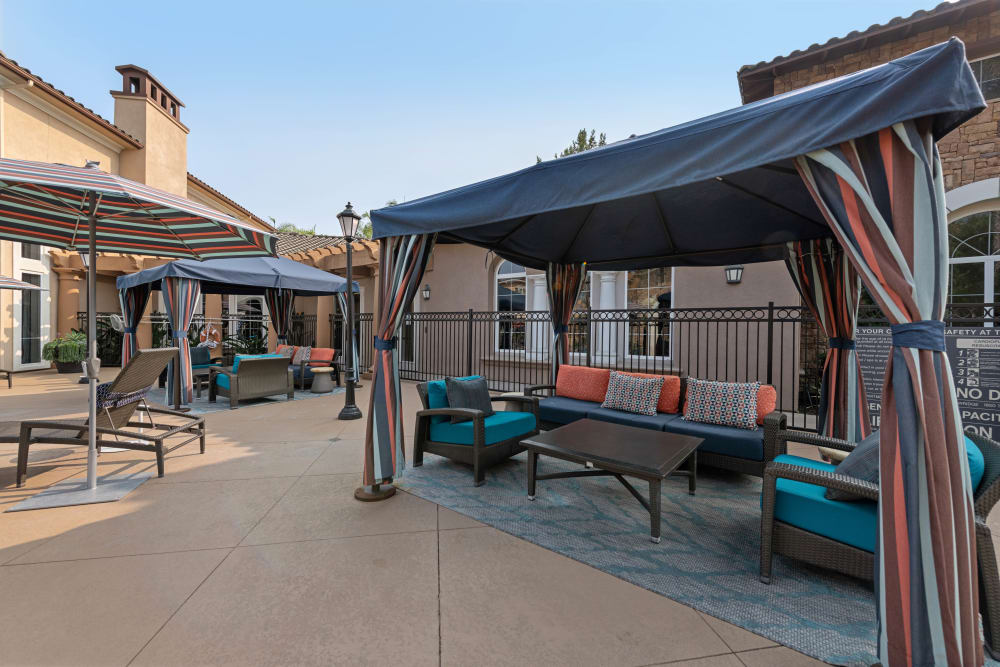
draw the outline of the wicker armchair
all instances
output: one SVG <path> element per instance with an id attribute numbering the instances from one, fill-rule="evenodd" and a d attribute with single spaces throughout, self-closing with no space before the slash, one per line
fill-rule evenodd
<path id="1" fill-rule="evenodd" d="M 288 367 L 288 358 L 280 357 L 241 358 L 236 371 L 220 366 L 210 366 L 209 398 L 213 403 L 219 395 L 230 397 L 230 409 L 237 409 L 239 401 L 281 394 L 286 394 L 289 401 L 293 399 L 295 390 L 292 370 Z M 227 378 L 220 383 L 220 377 Z"/>
<path id="2" fill-rule="evenodd" d="M 779 462 L 770 462 L 765 469 L 762 496 L 760 581 L 770 584 L 772 571 L 772 557 L 776 553 L 862 579 L 871 580 L 874 575 L 874 553 L 801 529 L 774 518 L 777 479 L 788 479 L 846 491 L 868 500 L 878 502 L 879 485 L 848 476 Z M 985 462 L 984 475 L 973 495 L 976 518 L 977 556 L 979 576 L 979 595 L 987 652 L 996 659 L 1000 657 L 1000 616 L 1000 577 L 991 533 L 986 521 L 991 510 L 1000 498 L 1000 444 L 982 436 L 966 433 L 982 452 Z M 792 441 L 850 452 L 856 444 L 807 432 L 783 430 L 777 435 L 783 442 Z"/>
<path id="3" fill-rule="evenodd" d="M 465 408 L 428 408 L 428 383 L 418 383 L 417 390 L 424 408 L 416 413 L 416 420 L 413 455 L 413 467 L 422 467 L 424 451 L 436 454 L 457 462 L 472 465 L 475 486 L 481 486 L 485 481 L 485 471 L 495 464 L 523 451 L 520 441 L 538 433 L 537 399 L 523 396 L 493 396 L 490 401 L 499 402 L 518 403 L 523 409 L 519 412 L 530 412 L 534 417 L 534 428 L 506 439 L 487 445 L 487 419 L 482 411 Z M 431 439 L 431 426 L 433 417 L 449 417 L 453 416 L 471 417 L 474 441 L 470 444 L 438 441 Z"/>

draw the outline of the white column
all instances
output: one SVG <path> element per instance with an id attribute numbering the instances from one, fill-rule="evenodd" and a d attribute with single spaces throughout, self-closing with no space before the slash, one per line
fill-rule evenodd
<path id="1" fill-rule="evenodd" d="M 531 321 L 526 328 L 526 334 L 528 338 L 526 342 L 526 348 L 533 355 L 542 356 L 547 348 L 547 341 L 551 336 L 551 327 L 546 321 Z M 527 276 L 529 298 L 526 309 L 533 311 L 548 311 L 548 306 L 545 274 Z"/>
<path id="2" fill-rule="evenodd" d="M 595 351 L 599 356 L 613 358 L 617 353 L 620 323 L 599 321 L 594 327 L 594 336 L 596 340 Z M 598 285 L 598 308 L 602 310 L 611 310 L 619 307 L 616 301 L 618 272 L 594 272 L 591 277 L 592 287 L 596 278 Z"/>

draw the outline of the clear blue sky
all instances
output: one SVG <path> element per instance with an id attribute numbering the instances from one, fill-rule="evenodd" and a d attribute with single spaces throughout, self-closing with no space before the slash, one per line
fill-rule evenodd
<path id="1" fill-rule="evenodd" d="M 110 89 L 121 87 L 115 65 L 130 63 L 145 67 L 187 104 L 182 117 L 191 130 L 188 143 L 189 170 L 261 216 L 333 233 L 337 227 L 335 216 L 349 198 L 361 210 L 380 207 L 387 199 L 411 199 L 525 167 L 565 147 L 580 127 L 597 128 L 612 140 L 665 127 L 739 104 L 736 69 L 938 4 L 928 0 L 805 0 L 614 2 L 535 0 L 500 2 L 272 2 L 204 0 L 196 2 L 0 0 L 0 50 L 107 118 L 114 118 Z"/>

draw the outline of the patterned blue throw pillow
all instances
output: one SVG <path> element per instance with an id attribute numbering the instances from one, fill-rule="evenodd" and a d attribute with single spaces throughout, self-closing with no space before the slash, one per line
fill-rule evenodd
<path id="1" fill-rule="evenodd" d="M 644 415 L 655 415 L 657 411 L 657 406 L 664 381 L 664 377 L 648 378 L 640 378 L 613 371 L 611 371 L 608 389 L 601 407 Z"/>
<path id="2" fill-rule="evenodd" d="M 760 386 L 760 382 L 748 383 L 731 383 L 690 378 L 687 382 L 687 392 L 683 416 L 685 420 L 736 427 L 751 430 L 757 429 L 757 399 Z"/>

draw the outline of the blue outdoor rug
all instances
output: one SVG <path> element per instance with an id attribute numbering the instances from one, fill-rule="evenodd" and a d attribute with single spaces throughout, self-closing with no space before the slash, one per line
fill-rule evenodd
<path id="1" fill-rule="evenodd" d="M 195 396 L 189 407 L 192 414 L 205 414 L 214 412 L 230 410 L 229 397 L 218 396 L 215 402 L 210 402 L 208 388 L 202 390 L 201 398 Z M 278 404 L 289 401 L 284 394 L 261 398 L 244 400 L 239 401 L 239 408 Z M 296 389 L 292 400 L 296 401 L 340 394 L 346 392 L 345 387 L 334 387 L 333 392 L 322 394 L 315 394 L 308 390 Z M 155 387 L 148 393 L 148 400 L 152 403 L 172 407 L 172 403 L 168 405 L 166 401 L 166 392 L 164 388 Z"/>
<path id="2" fill-rule="evenodd" d="M 409 469 L 396 485 L 418 496 L 751 631 L 806 654 L 834 664 L 868 665 L 876 662 L 876 614 L 870 584 L 776 556 L 771 585 L 759 583 L 760 478 L 708 469 L 699 470 L 697 496 L 688 495 L 686 477 L 669 478 L 662 487 L 662 543 L 650 543 L 648 512 L 611 476 L 538 481 L 536 501 L 526 498 L 526 454 L 488 470 L 486 485 L 474 487 L 470 468 L 427 453 L 422 467 Z M 570 463 L 540 456 L 539 474 L 580 468 Z M 645 496 L 646 484 L 636 483 Z"/>

